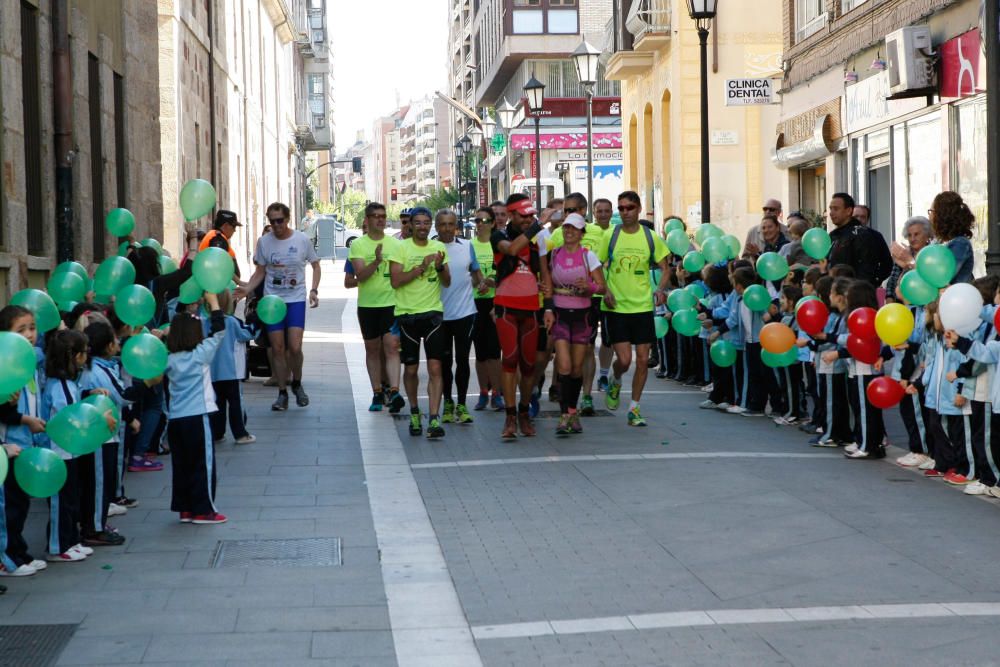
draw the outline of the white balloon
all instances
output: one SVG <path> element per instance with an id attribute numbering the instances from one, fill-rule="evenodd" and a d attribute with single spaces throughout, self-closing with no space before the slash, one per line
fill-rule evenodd
<path id="1" fill-rule="evenodd" d="M 939 302 L 939 313 L 944 330 L 955 330 L 959 335 L 965 336 L 975 331 L 982 322 L 980 316 L 983 305 L 983 300 L 979 290 L 969 283 L 960 283 L 949 286 L 941 296 Z"/>

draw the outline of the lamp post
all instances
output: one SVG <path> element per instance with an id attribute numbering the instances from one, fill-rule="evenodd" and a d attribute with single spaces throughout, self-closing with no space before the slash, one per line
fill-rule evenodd
<path id="1" fill-rule="evenodd" d="M 540 154 L 540 114 L 543 109 L 545 84 L 541 83 L 533 74 L 523 88 L 528 102 L 529 110 L 534 115 L 535 133 L 535 160 L 536 182 L 536 209 L 541 210 L 543 204 L 542 200 Z"/>
<path id="2" fill-rule="evenodd" d="M 462 155 L 466 158 L 463 167 L 468 165 L 468 163 L 472 156 L 471 153 L 472 141 L 468 134 L 461 136 L 460 141 L 462 149 Z M 465 179 L 464 172 L 460 171 L 460 198 L 462 205 L 462 215 L 463 217 L 466 209 L 465 184 Z"/>
<path id="3" fill-rule="evenodd" d="M 599 51 L 584 39 L 571 55 L 574 62 L 578 78 L 585 91 L 586 100 L 587 174 L 587 189 L 588 207 L 592 206 L 593 198 L 593 105 L 594 89 L 597 82 Z"/>
<path id="4" fill-rule="evenodd" d="M 462 159 L 464 155 L 464 148 L 462 140 L 460 138 L 454 145 L 457 167 L 457 179 L 459 195 L 458 207 L 459 209 L 458 213 L 461 218 L 463 214 L 462 179 Z"/>
<path id="5" fill-rule="evenodd" d="M 502 104 L 497 109 L 498 115 L 501 125 L 507 133 L 505 146 L 506 160 L 506 182 L 505 192 L 508 197 L 511 192 L 511 184 L 512 180 L 511 167 L 511 132 L 516 114 L 516 109 L 505 97 Z"/>
<path id="6" fill-rule="evenodd" d="M 708 91 L 707 43 L 711 21 L 716 17 L 718 0 L 687 0 L 688 11 L 690 18 L 696 21 L 700 47 L 701 110 L 701 223 L 711 222 L 709 169 Z"/>
<path id="7" fill-rule="evenodd" d="M 493 138 L 495 134 L 496 124 L 489 109 L 485 108 L 483 114 L 482 123 L 485 146 L 484 154 L 487 168 L 487 189 L 486 196 L 487 199 L 486 206 L 492 201 L 492 172 L 489 158 L 491 151 Z"/>
<path id="8" fill-rule="evenodd" d="M 475 123 L 469 131 L 469 136 L 471 141 L 470 145 L 476 152 L 474 156 L 475 160 L 475 190 L 474 197 L 469 198 L 474 202 L 478 202 L 481 176 L 481 165 L 483 132 Z"/>

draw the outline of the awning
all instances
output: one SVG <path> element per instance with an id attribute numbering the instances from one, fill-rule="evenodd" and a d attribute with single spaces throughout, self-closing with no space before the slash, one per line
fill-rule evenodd
<path id="1" fill-rule="evenodd" d="M 549 129 L 541 130 L 540 137 L 541 149 L 560 149 L 587 148 L 587 135 L 585 130 L 561 130 Z M 621 131 L 613 132 L 594 132 L 592 136 L 592 144 L 594 149 L 622 148 Z M 535 146 L 535 136 L 533 130 L 515 130 L 511 135 L 511 149 L 516 150 L 533 150 Z"/>
<path id="2" fill-rule="evenodd" d="M 786 169 L 827 157 L 835 152 L 836 146 L 829 137 L 831 117 L 830 115 L 823 115 L 816 120 L 812 136 L 806 140 L 784 147 L 784 133 L 778 135 L 775 146 L 772 150 L 772 162 L 779 168 Z"/>

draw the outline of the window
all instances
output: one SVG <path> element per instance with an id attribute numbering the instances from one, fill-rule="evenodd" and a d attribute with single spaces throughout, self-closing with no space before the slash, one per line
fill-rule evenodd
<path id="1" fill-rule="evenodd" d="M 863 4 L 869 0 L 842 0 L 841 5 L 841 15 L 845 14 L 849 12 Z"/>
<path id="2" fill-rule="evenodd" d="M 98 261 L 104 258 L 106 245 L 104 221 L 105 209 L 104 194 L 104 166 L 100 86 L 100 65 L 97 57 L 88 53 L 88 103 L 90 126 L 90 151 L 92 202 L 93 258 Z"/>
<path id="3" fill-rule="evenodd" d="M 824 0 L 796 0 L 795 5 L 795 12 L 796 42 L 800 42 L 821 29 L 826 23 L 827 15 L 824 9 Z"/>
<path id="4" fill-rule="evenodd" d="M 24 122 L 24 160 L 26 191 L 27 239 L 29 254 L 44 254 L 43 181 L 41 159 L 43 153 L 41 143 L 41 116 L 39 80 L 38 27 L 38 12 L 33 6 L 22 1 L 21 12 L 22 62 L 21 69 L 23 88 L 22 106 Z"/>
<path id="5" fill-rule="evenodd" d="M 537 7 L 541 5 L 541 0 L 513 0 L 514 7 Z"/>
<path id="6" fill-rule="evenodd" d="M 549 5 L 554 7 L 555 6 L 576 6 L 577 2 L 576 0 L 549 0 Z"/>

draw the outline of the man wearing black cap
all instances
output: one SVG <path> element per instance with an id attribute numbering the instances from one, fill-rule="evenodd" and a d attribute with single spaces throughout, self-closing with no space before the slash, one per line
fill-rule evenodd
<path id="1" fill-rule="evenodd" d="M 199 252 L 209 247 L 221 248 L 230 254 L 234 262 L 236 278 L 240 278 L 240 272 L 235 253 L 231 247 L 229 241 L 238 227 L 242 226 L 235 212 L 221 208 L 216 214 L 213 225 L 213 229 L 206 233 L 199 246 Z"/>

